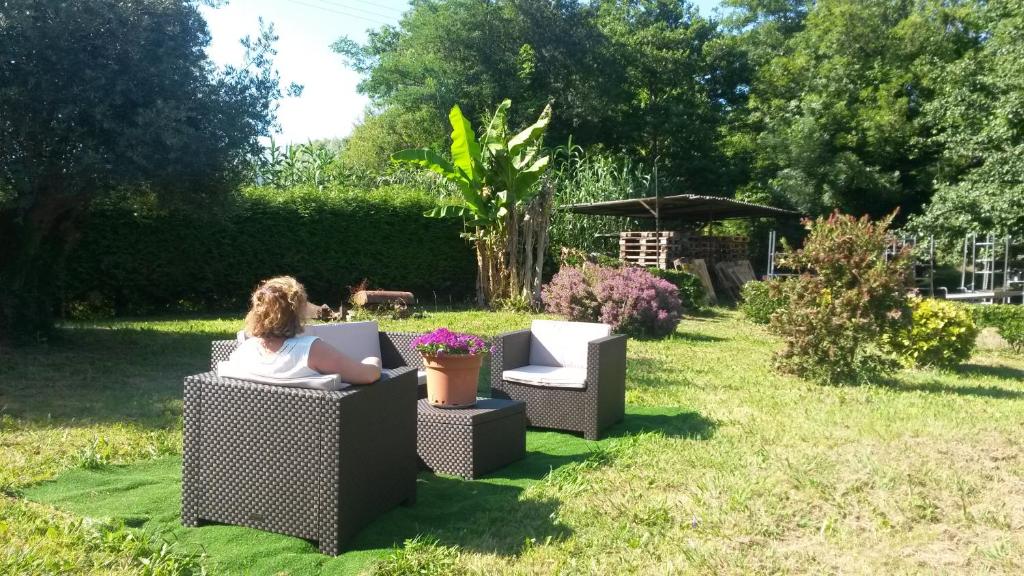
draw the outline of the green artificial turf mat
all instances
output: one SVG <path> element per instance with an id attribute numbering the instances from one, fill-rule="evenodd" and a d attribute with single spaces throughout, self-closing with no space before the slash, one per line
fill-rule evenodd
<path id="1" fill-rule="evenodd" d="M 710 432 L 710 424 L 695 413 L 673 408 L 630 407 L 624 422 L 610 430 L 604 439 L 595 443 L 573 435 L 533 430 L 527 434 L 527 458 L 473 482 L 424 472 L 419 475 L 416 506 L 396 508 L 363 529 L 337 558 L 320 554 L 314 544 L 300 539 L 237 526 L 215 525 L 187 528 L 180 525 L 180 457 L 166 457 L 130 465 L 71 470 L 54 480 L 24 489 L 25 497 L 86 517 L 122 520 L 128 526 L 149 531 L 189 551 L 207 554 L 216 572 L 275 574 L 354 574 L 410 538 L 420 535 L 469 550 L 502 555 L 516 554 L 528 540 L 559 539 L 568 535 L 565 528 L 552 523 L 559 501 L 520 497 L 524 489 L 543 479 L 551 470 L 588 459 L 624 435 L 644 431 L 658 431 L 667 435 L 702 436 Z"/>

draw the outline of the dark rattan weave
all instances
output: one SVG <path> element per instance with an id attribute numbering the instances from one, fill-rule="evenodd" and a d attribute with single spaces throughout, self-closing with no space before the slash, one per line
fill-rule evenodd
<path id="1" fill-rule="evenodd" d="M 322 552 L 337 555 L 342 544 L 358 529 L 394 506 L 415 501 L 416 459 L 416 370 L 408 366 L 373 384 L 332 392 L 263 385 L 236 379 L 220 378 L 213 372 L 187 377 L 184 384 L 184 443 L 182 501 L 182 523 L 193 527 L 204 521 L 237 524 L 317 541 Z M 212 363 L 225 359 L 237 343 L 233 341 L 214 342 Z"/>
<path id="2" fill-rule="evenodd" d="M 473 479 L 523 458 L 525 454 L 525 421 L 524 406 L 522 402 L 497 399 L 479 399 L 475 407 L 463 409 L 442 409 L 431 406 L 424 398 L 418 401 L 417 450 L 422 465 L 432 471 Z"/>
<path id="3" fill-rule="evenodd" d="M 534 385 L 502 380 L 503 371 L 528 365 L 530 352 L 530 331 L 524 330 L 500 335 L 492 343 L 491 396 L 526 402 L 526 421 L 530 426 L 580 432 L 588 439 L 597 440 L 602 430 L 622 420 L 624 415 L 627 336 L 614 335 L 591 341 L 588 346 L 585 389 L 560 388 Z"/>
<path id="4" fill-rule="evenodd" d="M 396 368 L 410 366 L 420 370 L 424 368 L 424 362 L 421 354 L 413 348 L 411 341 L 422 334 L 416 333 L 388 332 L 379 332 L 382 364 L 384 368 Z M 427 394 L 426 385 L 418 386 L 418 398 L 426 398 Z"/>

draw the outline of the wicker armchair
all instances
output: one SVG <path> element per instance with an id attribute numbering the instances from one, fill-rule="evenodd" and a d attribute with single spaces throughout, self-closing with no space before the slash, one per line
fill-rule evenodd
<path id="1" fill-rule="evenodd" d="M 610 335 L 609 326 L 598 324 L 536 320 L 530 329 L 502 334 L 495 339 L 492 350 L 491 393 L 493 397 L 525 401 L 528 426 L 580 432 L 588 439 L 597 439 L 603 430 L 621 420 L 624 416 L 626 359 L 626 335 Z"/>
<path id="2" fill-rule="evenodd" d="M 416 446 L 417 377 L 415 367 L 405 366 L 386 371 L 378 382 L 334 391 L 278 386 L 220 377 L 213 371 L 184 379 L 184 444 L 182 498 L 182 524 L 194 527 L 205 521 L 241 525 L 317 541 L 320 551 L 334 556 L 356 531 L 393 506 L 415 502 L 417 465 Z M 237 341 L 213 342 L 211 363 L 214 367 L 237 346 Z"/>

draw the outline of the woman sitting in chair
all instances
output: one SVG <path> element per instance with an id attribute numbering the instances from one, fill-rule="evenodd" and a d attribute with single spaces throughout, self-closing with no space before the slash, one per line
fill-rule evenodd
<path id="1" fill-rule="evenodd" d="M 294 277 L 280 276 L 264 281 L 251 295 L 251 307 L 245 319 L 245 339 L 231 355 L 229 361 L 234 366 L 259 377 L 298 379 L 337 374 L 345 382 L 352 384 L 368 384 L 380 379 L 381 363 L 380 358 L 370 357 L 358 360 L 349 357 L 317 337 L 300 335 L 303 330 L 303 315 L 307 301 L 305 289 Z"/>

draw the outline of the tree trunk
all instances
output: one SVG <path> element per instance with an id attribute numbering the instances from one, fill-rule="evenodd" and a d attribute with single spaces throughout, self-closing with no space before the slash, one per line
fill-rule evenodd
<path id="1" fill-rule="evenodd" d="M 525 298 L 530 298 L 530 294 L 533 282 L 533 274 L 534 270 L 533 259 L 533 249 L 537 232 L 537 224 L 535 216 L 535 200 L 527 208 L 524 212 L 523 227 L 523 249 L 522 286 L 516 295 Z"/>
<path id="2" fill-rule="evenodd" d="M 478 232 L 477 238 L 474 240 L 474 244 L 477 260 L 477 303 L 478 307 L 484 307 L 489 303 L 490 273 L 489 250 L 485 239 L 480 237 Z"/>
<path id="3" fill-rule="evenodd" d="M 541 288 L 544 263 L 549 236 L 550 213 L 553 194 L 550 184 L 546 182 L 540 194 L 539 218 L 534 221 L 533 225 L 537 235 L 535 242 L 536 255 L 533 261 L 534 268 L 532 278 L 532 284 L 528 287 L 532 293 L 532 300 L 535 304 L 539 304 L 541 300 Z"/>
<path id="4" fill-rule="evenodd" d="M 514 205 L 509 210 L 507 217 L 507 234 L 505 251 L 507 255 L 508 268 L 508 285 L 501 298 L 510 298 L 519 294 L 521 285 L 521 277 L 519 263 L 519 223 L 518 212 Z"/>
<path id="5" fill-rule="evenodd" d="M 0 214 L 0 243 L 3 247 L 0 259 L 0 342 L 21 343 L 43 340 L 48 336 L 53 326 L 53 308 L 57 300 L 57 284 L 68 252 L 76 236 L 78 218 L 84 208 L 84 199 L 57 193 L 38 193 L 31 207 L 21 215 L 9 210 Z"/>

